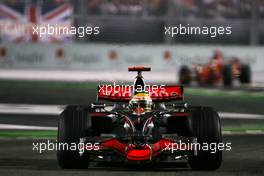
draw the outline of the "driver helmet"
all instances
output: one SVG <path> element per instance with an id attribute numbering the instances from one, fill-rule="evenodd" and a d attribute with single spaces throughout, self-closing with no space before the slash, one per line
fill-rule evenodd
<path id="1" fill-rule="evenodd" d="M 145 114 L 146 112 L 150 112 L 152 110 L 153 104 L 152 100 L 148 93 L 138 93 L 134 95 L 130 101 L 128 106 L 129 110 L 133 111 L 134 114 L 140 114 L 138 115 Z"/>

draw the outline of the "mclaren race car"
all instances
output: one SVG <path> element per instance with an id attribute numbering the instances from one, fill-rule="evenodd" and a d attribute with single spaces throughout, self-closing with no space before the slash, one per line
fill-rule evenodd
<path id="1" fill-rule="evenodd" d="M 128 71 L 136 71 L 137 75 L 133 85 L 99 85 L 97 93 L 97 102 L 88 106 L 80 105 L 71 105 L 65 108 L 59 118 L 58 135 L 57 142 L 65 147 L 57 150 L 57 157 L 58 163 L 61 168 L 88 168 L 90 162 L 116 162 L 140 165 L 144 163 L 148 163 L 171 162 L 175 160 L 186 160 L 191 168 L 195 170 L 215 170 L 220 167 L 222 160 L 222 151 L 217 149 L 213 152 L 208 149 L 202 149 L 200 145 L 211 144 L 218 144 L 222 142 L 222 138 L 220 122 L 218 114 L 212 107 L 198 107 L 188 106 L 183 100 L 183 86 L 161 85 L 159 86 L 147 85 L 142 76 L 142 71 L 151 71 L 150 67 L 135 66 L 137 67 L 129 67 Z M 74 146 L 78 147 L 68 148 L 64 146 Z"/>

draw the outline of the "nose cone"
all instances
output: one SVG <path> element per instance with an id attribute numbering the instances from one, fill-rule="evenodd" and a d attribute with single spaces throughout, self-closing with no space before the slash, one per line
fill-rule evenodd
<path id="1" fill-rule="evenodd" d="M 146 149 L 138 150 L 140 149 L 136 149 L 129 151 L 127 154 L 127 159 L 130 160 L 138 161 L 149 160 L 151 157 L 151 153 L 150 149 Z"/>

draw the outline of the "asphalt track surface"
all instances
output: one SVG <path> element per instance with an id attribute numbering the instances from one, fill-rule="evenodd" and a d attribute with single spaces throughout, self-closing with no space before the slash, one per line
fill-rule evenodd
<path id="1" fill-rule="evenodd" d="M 140 167 L 133 165 L 133 166 L 111 163 L 101 164 L 91 163 L 92 167 L 86 170 L 63 170 L 58 167 L 56 160 L 56 153 L 53 151 L 40 154 L 32 150 L 32 142 L 40 141 L 37 139 L 0 139 L 0 175 L 27 175 L 49 176 L 72 175 L 76 176 L 83 175 L 120 175 L 124 176 L 129 175 L 133 175 L 137 176 L 144 175 L 195 175 L 199 176 L 210 175 L 240 175 L 244 176 L 253 175 L 264 175 L 264 135 L 252 135 L 228 135 L 223 137 L 225 142 L 232 142 L 232 150 L 224 152 L 223 164 L 219 170 L 215 171 L 191 171 L 185 161 Z M 20 88 L 20 89 L 4 87 L 0 87 L 0 103 L 43 104 L 89 104 L 95 100 L 95 90 L 76 89 L 72 88 L 66 89 L 57 88 L 53 89 L 39 88 Z M 186 101 L 193 105 L 209 105 L 213 106 L 219 111 L 246 113 L 256 113 L 263 114 L 263 102 L 257 102 L 243 101 L 218 97 L 209 97 L 194 96 L 188 97 Z M 57 118 L 53 116 L 49 116 L 11 115 L 1 114 L 0 119 L 1 123 L 18 124 L 25 125 L 56 126 L 57 122 Z M 240 122 L 231 120 L 225 121 L 223 125 L 228 124 L 236 124 Z"/>
<path id="2" fill-rule="evenodd" d="M 85 170 L 64 170 L 59 168 L 57 164 L 55 151 L 46 151 L 40 155 L 37 151 L 32 150 L 33 147 L 32 142 L 45 142 L 45 139 L 40 140 L 28 139 L 0 139 L 0 175 L 16 175 L 27 176 L 31 175 L 46 176 L 75 175 L 73 176 L 86 175 L 94 175 L 98 176 L 103 175 L 113 176 L 118 175 L 133 175 L 137 176 L 146 175 L 158 176 L 163 175 L 183 175 L 187 176 L 192 175 L 200 176 L 211 175 L 219 176 L 226 175 L 239 175 L 244 176 L 264 175 L 264 139 L 263 141 L 264 135 L 244 135 L 240 136 L 224 136 L 224 142 L 232 142 L 232 151 L 225 151 L 223 157 L 223 163 L 220 169 L 216 171 L 192 171 L 184 160 L 179 162 L 174 162 L 143 166 L 131 165 L 116 163 L 91 163 L 91 167 Z"/>

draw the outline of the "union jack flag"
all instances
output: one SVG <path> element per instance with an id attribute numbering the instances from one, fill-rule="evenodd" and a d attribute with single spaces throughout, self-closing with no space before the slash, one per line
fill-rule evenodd
<path id="1" fill-rule="evenodd" d="M 61 26 L 69 28 L 71 27 L 73 22 L 72 18 L 73 14 L 73 9 L 71 5 L 67 3 L 62 4 L 58 5 L 44 5 L 40 6 L 33 4 L 6 5 L 0 3 L 0 32 L 1 40 L 5 41 L 14 42 L 29 41 L 36 42 L 40 41 L 41 42 L 57 42 L 68 41 L 72 39 L 72 35 L 68 34 L 55 34 L 51 35 L 49 34 L 40 36 L 33 32 L 33 26 L 41 26 L 52 25 Z"/>

